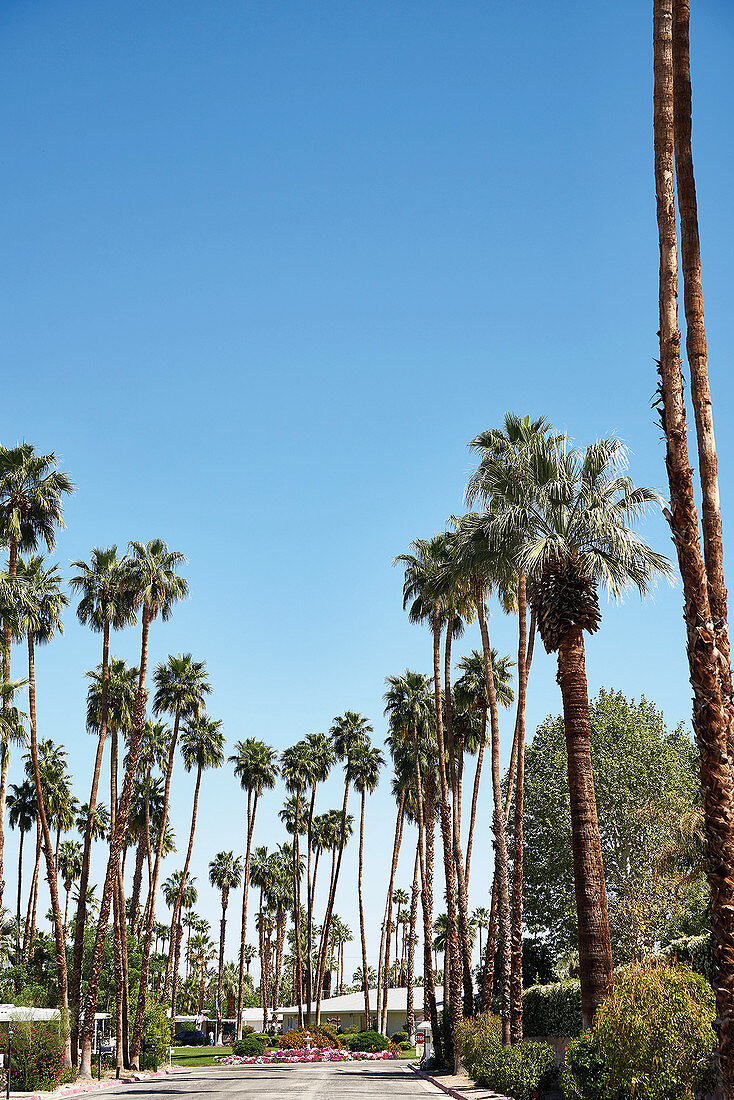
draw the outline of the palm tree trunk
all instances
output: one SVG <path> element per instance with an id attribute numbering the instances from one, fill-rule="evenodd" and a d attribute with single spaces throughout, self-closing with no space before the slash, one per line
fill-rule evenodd
<path id="1" fill-rule="evenodd" d="M 146 683 L 150 615 L 148 607 L 144 603 L 142 613 L 142 636 L 138 686 L 134 709 L 133 729 L 131 734 L 123 787 L 118 808 L 115 829 L 110 841 L 107 869 L 98 919 L 85 1006 L 80 1077 L 91 1077 L 91 1049 L 102 955 L 107 929 L 113 888 L 116 881 L 122 842 L 128 819 L 134 779 L 140 751 L 147 699 Z"/>
<path id="2" fill-rule="evenodd" d="M 439 814 L 443 851 L 447 909 L 447 938 L 448 952 L 451 958 L 451 980 L 447 997 L 445 989 L 444 1000 L 449 1009 L 451 1050 L 444 1052 L 447 1059 L 453 1063 L 455 1074 L 459 1069 L 456 1036 L 462 1013 L 460 981 L 461 975 L 457 930 L 456 888 L 451 814 L 449 805 L 441 691 L 441 622 L 439 608 L 435 607 L 433 615 L 433 680 L 438 752 L 438 764 L 440 791 Z"/>
<path id="3" fill-rule="evenodd" d="M 405 792 L 402 791 L 396 819 L 393 850 L 390 875 L 387 894 L 384 920 L 382 929 L 377 990 L 377 1001 L 378 1029 L 381 1034 L 385 1034 L 387 1006 L 387 991 L 389 987 L 389 952 L 392 900 L 403 831 L 405 800 Z"/>
<path id="4" fill-rule="evenodd" d="M 50 832 L 45 809 L 39 766 L 37 746 L 35 666 L 33 636 L 29 633 L 27 638 L 28 644 L 28 676 L 30 744 L 30 751 L 37 804 L 38 817 L 40 822 L 51 902 L 56 953 L 58 993 L 59 1006 L 62 1011 L 62 1020 L 68 1013 L 68 987 L 66 949 L 58 895 L 57 875 Z M 65 1051 L 64 1066 L 71 1067 L 71 1056 L 70 1037 L 67 1031 L 65 1038 Z"/>
<path id="5" fill-rule="evenodd" d="M 21 950 L 20 939 L 21 917 L 22 885 L 22 877 L 23 853 L 25 830 L 21 828 L 20 832 L 18 866 L 17 901 L 16 916 L 16 963 L 20 963 Z"/>
<path id="6" fill-rule="evenodd" d="M 180 714 L 177 709 L 174 718 L 174 724 L 167 760 L 162 811 L 156 847 L 156 853 L 146 909 L 145 922 L 142 938 L 142 954 L 138 998 L 130 1055 L 132 1067 L 139 1068 L 139 1060 L 142 1043 L 142 1035 L 147 997 L 150 952 L 155 916 L 155 904 L 160 874 L 168 815 L 171 782 L 173 773 L 180 722 Z"/>
<path id="7" fill-rule="evenodd" d="M 304 1020 L 303 1007 L 303 992 L 302 985 L 303 973 L 301 931 L 300 880 L 299 869 L 300 865 L 298 839 L 300 802 L 300 788 L 296 793 L 293 845 L 292 869 L 293 879 L 294 917 L 296 969 L 296 991 L 298 1010 L 299 1027 L 303 1027 Z M 310 1018 L 310 1003 L 307 1010 Z"/>
<path id="8" fill-rule="evenodd" d="M 452 796 L 452 842 L 457 891 L 458 940 L 457 947 L 457 964 L 461 966 L 460 980 L 463 986 L 463 1015 L 469 1017 L 473 1015 L 474 1000 L 471 970 L 471 949 L 466 885 L 461 845 L 459 769 L 457 763 L 453 726 L 451 691 L 451 622 L 446 630 L 444 671 L 444 707 Z M 457 982 L 459 977 L 457 969 Z"/>
<path id="9" fill-rule="evenodd" d="M 236 1032 L 237 1039 L 242 1039 L 244 986 L 245 956 L 247 925 L 247 914 L 252 842 L 257 804 L 258 794 L 248 791 L 247 802 L 247 829 L 245 862 L 243 880 L 243 896 L 242 903 L 238 986 Z"/>
<path id="10" fill-rule="evenodd" d="M 312 901 L 311 870 L 312 848 L 312 826 L 316 795 L 316 784 L 313 784 L 308 816 L 307 821 L 307 956 L 306 979 L 306 1022 L 310 1025 L 311 1019 L 312 985 L 312 926 L 313 922 Z"/>
<path id="11" fill-rule="evenodd" d="M 198 766 L 194 792 L 189 840 L 186 858 L 174 906 L 174 921 L 178 922 L 182 904 L 182 899 L 187 880 L 193 848 L 197 817 L 202 768 Z M 164 987 L 164 1000 L 167 999 L 169 988 L 169 966 Z M 175 988 L 177 977 L 175 971 L 170 984 Z M 175 1018 L 175 992 L 172 1004 L 173 1016 Z"/>
<path id="12" fill-rule="evenodd" d="M 364 787 L 361 792 L 361 804 L 358 864 L 358 900 L 362 957 L 362 971 L 365 1012 L 368 1028 L 370 1023 L 369 983 L 365 926 L 362 888 L 363 880 L 364 827 L 366 799 L 366 790 Z"/>
<path id="13" fill-rule="evenodd" d="M 222 889 L 222 914 L 220 924 L 220 935 L 217 984 L 216 1013 L 216 1034 L 215 1041 L 219 1044 L 221 1033 L 222 1011 L 222 997 L 224 962 L 225 939 L 226 931 L 226 915 L 228 899 L 228 889 Z"/>
<path id="14" fill-rule="evenodd" d="M 115 984 L 115 1009 L 116 1041 L 115 1045 L 116 1061 L 116 1067 L 119 1072 L 123 1067 L 123 1001 L 122 988 L 123 984 L 122 967 L 122 953 L 121 938 L 119 932 L 119 890 L 116 885 L 113 895 L 112 911 L 113 915 L 113 965 Z"/>
<path id="15" fill-rule="evenodd" d="M 2 908 L 5 882 L 4 869 L 4 836 L 8 773 L 10 760 L 9 742 L 4 738 L 0 751 L 0 911 Z M 11 673 L 11 649 L 12 633 L 10 620 L 6 619 L 3 623 L 4 646 L 3 653 L 3 680 L 5 684 L 10 683 Z M 11 579 L 15 577 L 17 572 L 17 558 L 18 544 L 15 538 L 11 536 L 9 550 L 8 575 Z M 3 709 L 8 709 L 12 701 L 8 695 L 3 701 Z"/>
<path id="16" fill-rule="evenodd" d="M 132 883 L 130 914 L 130 928 L 132 935 L 136 934 L 140 904 L 140 895 L 141 891 L 143 866 L 146 854 L 145 850 L 145 846 L 141 838 L 136 847 L 136 854 L 134 871 Z M 141 941 L 144 933 L 141 920 L 141 926 L 139 930 Z M 146 908 L 146 921 L 147 919 L 147 906 Z"/>
<path id="17" fill-rule="evenodd" d="M 102 765 L 104 746 L 107 734 L 109 670 L 109 622 L 105 622 L 103 632 L 101 700 L 100 726 L 89 803 L 89 811 L 85 827 L 82 866 L 79 885 L 79 899 L 77 907 L 74 939 L 72 976 L 70 996 L 71 1008 L 71 1043 L 73 1064 L 77 1065 L 81 998 L 82 973 L 84 949 L 84 933 L 86 922 L 86 908 L 91 858 L 92 838 L 98 788 Z"/>
<path id="18" fill-rule="evenodd" d="M 126 906 L 125 902 L 124 881 L 122 871 L 120 870 L 118 887 L 119 895 L 119 915 L 122 967 L 123 1042 L 123 1063 L 126 1069 L 130 1064 L 129 1023 L 130 1019 L 129 1002 L 129 973 Z"/>
<path id="19" fill-rule="evenodd" d="M 465 883 L 468 892 L 473 840 L 479 791 L 485 745 L 484 740 L 486 733 L 487 717 L 485 709 L 482 716 L 482 732 L 480 744 L 478 750 L 473 786 L 465 865 Z"/>
<path id="20" fill-rule="evenodd" d="M 71 887 L 71 883 L 67 884 L 69 885 L 65 885 L 65 898 L 64 921 L 64 937 L 66 941 L 66 939 L 68 920 L 68 913 L 69 899 Z"/>
<path id="21" fill-rule="evenodd" d="M 24 931 L 23 948 L 22 952 L 24 960 L 28 957 L 31 948 L 32 930 L 31 918 L 34 911 L 34 901 L 37 891 L 37 885 L 41 855 L 41 829 L 40 820 L 37 816 L 36 821 L 36 843 L 34 869 L 29 890 L 27 912 Z"/>
<path id="22" fill-rule="evenodd" d="M 435 803 L 433 777 L 427 775 L 424 782 L 421 774 L 417 728 L 415 723 L 412 728 L 413 752 L 415 765 L 416 787 L 416 810 L 418 829 L 418 844 L 421 879 L 421 903 L 423 916 L 424 948 L 424 1017 L 430 1018 L 434 1045 L 438 1061 L 442 1062 L 442 1043 L 439 1029 L 435 990 L 434 970 L 431 949 L 433 930 L 433 888 Z"/>
<path id="23" fill-rule="evenodd" d="M 479 1008 L 482 1013 L 490 1011 L 492 1006 L 494 981 L 494 969 L 496 954 L 497 924 L 497 885 L 498 881 L 496 852 L 490 908 L 490 915 L 487 932 L 487 940 L 484 957 L 481 961 L 482 965 L 482 978 L 480 1002 Z"/>
<path id="24" fill-rule="evenodd" d="M 499 720 L 490 644 L 483 593 L 478 583 L 475 592 L 475 601 L 481 634 L 491 731 L 491 752 L 493 803 L 493 830 L 495 837 L 495 855 L 497 886 L 497 902 L 499 922 L 501 1015 L 503 1045 L 509 1045 L 510 1039 L 510 923 L 506 815 L 502 800 L 499 755 Z"/>
<path id="25" fill-rule="evenodd" d="M 580 628 L 567 632 L 562 640 L 558 653 L 558 681 L 562 692 L 567 754 L 575 893 L 577 911 L 583 1026 L 590 1027 L 596 1009 L 608 994 L 612 979 L 612 959 L 602 852 L 597 815 L 591 762 L 588 703 L 583 636 Z"/>
<path id="26" fill-rule="evenodd" d="M 514 742 L 517 746 L 514 810 L 514 833 L 511 923 L 511 963 L 510 980 L 511 988 L 510 1025 L 511 1041 L 514 1045 L 523 1039 L 522 995 L 523 845 L 524 755 L 526 692 L 534 641 L 535 623 L 531 616 L 529 641 L 526 628 L 527 608 L 525 575 L 520 574 L 517 587 L 518 641 L 518 691 Z"/>
<path id="27" fill-rule="evenodd" d="M 680 220 L 681 268 L 683 276 L 686 329 L 686 350 L 690 371 L 691 393 L 696 427 L 699 473 L 702 493 L 701 524 L 709 602 L 716 635 L 717 646 L 723 657 L 720 668 L 725 703 L 729 712 L 729 734 L 730 752 L 734 752 L 734 730 L 732 722 L 731 694 L 730 643 L 728 634 L 727 595 L 724 573 L 722 525 L 713 412 L 708 373 L 696 188 L 691 144 L 692 104 L 689 35 L 690 0 L 673 0 L 672 26 L 675 161 Z"/>
<path id="28" fill-rule="evenodd" d="M 323 980 L 329 941 L 334 901 L 346 838 L 346 822 L 349 788 L 349 779 L 346 780 L 341 819 L 340 838 L 336 861 L 327 904 L 322 932 L 317 971 L 316 1010 L 316 1024 L 320 1024 L 320 1009 Z"/>
<path id="29" fill-rule="evenodd" d="M 699 533 L 687 445 L 677 309 L 677 251 L 673 173 L 674 126 L 672 32 L 672 0 L 654 0 L 654 109 L 655 173 L 660 254 L 660 390 L 661 418 L 666 440 L 666 462 L 670 493 L 669 518 L 683 584 L 689 668 L 694 695 L 693 722 L 700 754 L 700 772 L 706 830 L 707 875 L 712 895 L 711 909 L 713 982 L 716 993 L 719 1051 L 724 1100 L 734 1098 L 734 875 L 734 823 L 732 819 L 732 778 L 729 762 L 730 747 L 725 687 L 730 671 L 719 672 L 723 654 L 718 648 Z"/>
<path id="30" fill-rule="evenodd" d="M 407 987 L 406 1018 L 406 1028 L 409 1040 L 412 1042 L 415 1029 L 414 992 L 415 945 L 418 903 L 420 888 L 419 882 L 420 864 L 420 840 L 416 846 L 411 899 L 409 933 L 407 949 L 407 970 L 406 983 Z"/>

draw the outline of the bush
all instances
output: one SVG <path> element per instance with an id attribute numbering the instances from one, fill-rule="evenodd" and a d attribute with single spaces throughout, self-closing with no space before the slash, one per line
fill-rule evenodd
<path id="1" fill-rule="evenodd" d="M 232 1045 L 232 1054 L 244 1057 L 262 1057 L 265 1045 L 264 1041 L 253 1034 L 245 1035 L 241 1040 L 236 1040 Z"/>
<path id="2" fill-rule="evenodd" d="M 22 1019 L 10 1022 L 13 1029 L 10 1078 L 12 1091 L 45 1091 L 55 1089 L 61 1081 L 65 1051 L 65 1035 L 61 1022 L 43 1022 Z M 0 1043 L 7 1064 L 8 1037 L 8 1024 L 3 1024 Z"/>
<path id="3" fill-rule="evenodd" d="M 370 1029 L 356 1034 L 347 1036 L 346 1043 L 349 1050 L 370 1053 L 380 1052 L 389 1049 L 392 1044 L 389 1039 L 374 1030 Z"/>
<path id="4" fill-rule="evenodd" d="M 581 992 L 579 981 L 566 981 L 547 985 L 533 986 L 525 990 L 522 995 L 523 1015 L 523 1033 L 529 1036 L 577 1037 L 582 1033 Z"/>
<path id="5" fill-rule="evenodd" d="M 403 1031 L 395 1031 L 390 1037 L 391 1042 L 396 1046 L 400 1046 L 400 1044 L 408 1040 L 408 1036 L 407 1032 Z"/>
<path id="6" fill-rule="evenodd" d="M 586 1032 L 571 1043 L 566 1049 L 562 1071 L 562 1090 L 565 1100 L 601 1100 L 605 1095 L 605 1080 L 604 1065 L 591 1032 Z"/>
<path id="7" fill-rule="evenodd" d="M 711 934 L 707 932 L 700 935 L 684 937 L 673 941 L 663 949 L 663 953 L 671 962 L 688 963 L 693 970 L 703 975 L 711 982 L 712 974 Z"/>
<path id="8" fill-rule="evenodd" d="M 404 1040 L 406 1041 L 401 1041 L 398 1045 L 400 1050 L 404 1052 L 410 1052 L 414 1049 L 413 1046 L 409 1040 Z"/>
<path id="9" fill-rule="evenodd" d="M 611 996 L 598 1008 L 592 1032 L 567 1052 L 563 1075 L 564 1096 L 571 1100 L 595 1100 L 599 1097 L 634 1097 L 638 1100 L 688 1100 L 696 1090 L 713 1092 L 713 1061 L 716 1039 L 712 1024 L 715 1014 L 714 995 L 707 981 L 689 967 L 665 965 L 632 965 L 617 974 Z"/>
<path id="10" fill-rule="evenodd" d="M 341 1048 L 343 1044 L 342 1039 L 331 1025 L 326 1024 L 312 1025 L 306 1028 L 291 1030 L 276 1038 L 280 1049 L 303 1049 L 308 1045 L 319 1048 Z"/>
<path id="11" fill-rule="evenodd" d="M 491 1053 L 500 1048 L 502 1044 L 501 1023 L 499 1017 L 486 1013 L 477 1017 L 460 1021 L 457 1033 L 457 1043 L 461 1060 L 469 1075 L 475 1077 Z"/>
<path id="12" fill-rule="evenodd" d="M 148 1005 L 144 1014 L 143 1035 L 146 1043 L 145 1056 L 145 1065 L 147 1069 L 156 1069 L 164 1062 L 167 1049 L 170 1043 L 171 1027 L 171 1022 L 166 1013 L 166 1007 L 160 1003 Z"/>
<path id="13" fill-rule="evenodd" d="M 488 1056 L 476 1077 L 477 1083 L 516 1100 L 530 1100 L 551 1083 L 556 1075 L 555 1056 L 553 1049 L 547 1044 L 534 1042 L 523 1042 L 515 1046 L 506 1047 L 498 1046 Z"/>

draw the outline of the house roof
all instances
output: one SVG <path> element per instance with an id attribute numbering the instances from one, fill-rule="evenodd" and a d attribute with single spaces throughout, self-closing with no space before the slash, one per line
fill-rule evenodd
<path id="1" fill-rule="evenodd" d="M 364 993 L 360 991 L 322 1000 L 320 1007 L 322 1018 L 325 1014 L 356 1013 L 364 1012 Z M 407 1011 L 407 988 L 401 987 L 388 989 L 388 1011 Z M 414 991 L 414 1002 L 417 1008 L 423 1005 L 423 986 L 415 986 Z M 377 1012 L 377 988 L 372 988 L 369 993 L 370 1012 Z M 298 1006 L 288 1006 L 281 1010 L 284 1017 L 298 1015 Z M 443 1001 L 443 988 L 438 986 L 435 989 L 437 1004 L 441 1005 Z M 312 1005 L 312 1013 L 316 1010 L 315 1001 Z"/>

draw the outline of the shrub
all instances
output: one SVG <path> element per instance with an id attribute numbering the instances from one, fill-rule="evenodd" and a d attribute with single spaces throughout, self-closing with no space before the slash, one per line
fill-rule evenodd
<path id="1" fill-rule="evenodd" d="M 663 953 L 671 962 L 688 963 L 693 970 L 703 975 L 711 982 L 712 974 L 711 934 L 707 932 L 700 935 L 684 937 L 673 941 L 665 947 Z"/>
<path id="2" fill-rule="evenodd" d="M 601 1100 L 605 1095 L 605 1081 L 604 1064 L 600 1056 L 592 1032 L 586 1032 L 569 1044 L 566 1049 L 562 1071 L 562 1090 L 565 1100 Z"/>
<path id="3" fill-rule="evenodd" d="M 241 1040 L 236 1040 L 232 1045 L 232 1054 L 245 1057 L 260 1057 L 263 1055 L 265 1042 L 253 1034 L 245 1035 Z"/>
<path id="4" fill-rule="evenodd" d="M 592 1032 L 567 1052 L 563 1075 L 564 1096 L 571 1100 L 594 1100 L 598 1097 L 634 1097 L 638 1100 L 689 1100 L 695 1090 L 713 1090 L 712 1069 L 716 1039 L 712 1024 L 715 1014 L 714 995 L 707 981 L 688 966 L 655 965 L 643 966 L 634 964 L 618 973 L 610 996 L 597 1011 Z"/>
<path id="5" fill-rule="evenodd" d="M 144 1014 L 143 1035 L 146 1043 L 145 1058 L 145 1064 L 147 1069 L 156 1069 L 165 1061 L 166 1052 L 170 1042 L 171 1028 L 171 1023 L 166 1014 L 166 1007 L 161 1004 L 151 1004 L 146 1009 Z"/>
<path id="6" fill-rule="evenodd" d="M 490 1052 L 476 1076 L 477 1083 L 516 1100 L 530 1100 L 551 1083 L 556 1074 L 555 1057 L 553 1049 L 547 1044 L 534 1042 L 523 1042 L 515 1046 L 506 1047 L 498 1046 Z"/>
<path id="7" fill-rule="evenodd" d="M 350 1051 L 358 1051 L 368 1053 L 380 1052 L 389 1049 L 392 1044 L 389 1039 L 374 1030 L 370 1029 L 356 1034 L 347 1036 L 346 1041 L 347 1046 Z"/>
<path id="8" fill-rule="evenodd" d="M 65 1036 L 61 1022 L 42 1022 L 22 1019 L 13 1021 L 10 1025 L 13 1029 L 11 1067 L 11 1089 L 15 1091 L 44 1091 L 56 1088 L 61 1079 L 65 1052 Z M 1 1041 L 2 1051 L 7 1061 L 8 1037 L 8 1025 L 3 1025 Z"/>
<path id="9" fill-rule="evenodd" d="M 343 1046 L 342 1039 L 331 1025 L 326 1024 L 310 1025 L 306 1028 L 294 1029 L 276 1037 L 280 1049 L 303 1049 L 308 1045 L 319 1048 L 339 1048 Z"/>
<path id="10" fill-rule="evenodd" d="M 486 1013 L 477 1017 L 460 1021 L 457 1033 L 457 1043 L 461 1060 L 469 1075 L 474 1078 L 490 1054 L 502 1046 L 501 1023 L 499 1017 Z"/>
<path id="11" fill-rule="evenodd" d="M 406 1041 L 401 1041 L 398 1045 L 400 1050 L 404 1052 L 409 1052 L 414 1049 L 412 1045 L 409 1040 L 404 1040 Z"/>
<path id="12" fill-rule="evenodd" d="M 523 1032 L 529 1036 L 577 1037 L 582 1033 L 581 992 L 579 981 L 566 981 L 548 985 L 534 986 L 524 990 L 522 997 L 523 1013 Z"/>
<path id="13" fill-rule="evenodd" d="M 407 1032 L 403 1031 L 395 1031 L 390 1037 L 390 1039 L 394 1045 L 400 1046 L 400 1044 L 408 1040 L 408 1036 Z"/>

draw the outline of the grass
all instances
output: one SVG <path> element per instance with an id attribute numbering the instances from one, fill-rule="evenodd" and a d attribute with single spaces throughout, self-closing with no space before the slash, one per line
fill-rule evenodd
<path id="1" fill-rule="evenodd" d="M 183 1047 L 172 1047 L 172 1064 L 188 1068 L 216 1065 L 215 1060 L 232 1054 L 232 1046 L 212 1047 L 201 1046 Z M 413 1048 L 409 1051 L 401 1052 L 400 1059 L 415 1060 L 417 1051 Z"/>

